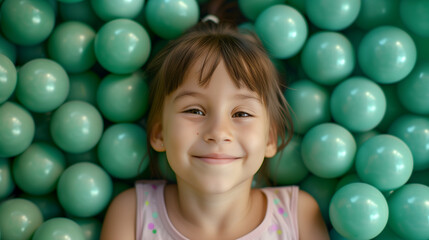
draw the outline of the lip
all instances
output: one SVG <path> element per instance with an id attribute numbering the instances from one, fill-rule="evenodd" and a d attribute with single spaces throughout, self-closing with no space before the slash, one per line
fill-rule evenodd
<path id="1" fill-rule="evenodd" d="M 240 157 L 232 156 L 233 155 L 221 154 L 214 153 L 210 154 L 204 155 L 199 155 L 193 156 L 196 158 L 207 163 L 212 164 L 227 164 L 237 160 L 241 158 Z"/>

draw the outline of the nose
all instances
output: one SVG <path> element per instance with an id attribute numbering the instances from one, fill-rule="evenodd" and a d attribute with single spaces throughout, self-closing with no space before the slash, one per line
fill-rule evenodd
<path id="1" fill-rule="evenodd" d="M 233 141 L 232 129 L 232 125 L 231 118 L 228 117 L 230 116 L 215 116 L 217 117 L 212 116 L 214 117 L 208 119 L 206 124 L 204 133 L 203 137 L 205 142 L 210 143 L 214 143 L 219 144 L 224 143 L 228 143 Z"/>

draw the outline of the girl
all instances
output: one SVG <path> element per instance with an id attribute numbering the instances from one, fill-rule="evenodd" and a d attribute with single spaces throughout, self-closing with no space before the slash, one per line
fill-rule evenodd
<path id="1" fill-rule="evenodd" d="M 106 214 L 101 235 L 102 240 L 155 239 L 171 240 L 188 239 L 293 239 L 330 239 L 316 202 L 309 194 L 299 190 L 297 186 L 259 189 L 251 189 L 253 178 L 265 159 L 272 157 L 287 143 L 286 134 L 292 136 L 291 122 L 276 70 L 257 38 L 249 34 L 244 35 L 222 24 L 207 21 L 199 24 L 181 37 L 169 43 L 148 66 L 147 73 L 152 81 L 151 104 L 147 125 L 148 141 L 154 150 L 166 153 L 168 161 L 177 178 L 177 185 L 168 185 L 162 181 L 146 183 L 137 181 L 136 187 L 120 194 L 112 202 Z M 278 137 L 281 141 L 278 147 Z"/>

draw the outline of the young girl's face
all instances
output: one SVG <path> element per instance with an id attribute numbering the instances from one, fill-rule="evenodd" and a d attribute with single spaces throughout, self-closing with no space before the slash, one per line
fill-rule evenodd
<path id="1" fill-rule="evenodd" d="M 151 137 L 151 146 L 158 151 L 165 151 L 170 165 L 176 174 L 178 183 L 186 184 L 200 191 L 215 193 L 225 192 L 240 184 L 250 184 L 254 175 L 260 167 L 265 157 L 272 157 L 276 151 L 276 139 L 270 133 L 269 120 L 266 108 L 260 97 L 254 92 L 245 87 L 238 88 L 230 78 L 222 60 L 218 65 L 209 82 L 206 86 L 201 86 L 198 82 L 202 62 L 198 60 L 194 67 L 190 69 L 181 86 L 165 98 L 162 116 L 162 122 L 155 124 Z"/>

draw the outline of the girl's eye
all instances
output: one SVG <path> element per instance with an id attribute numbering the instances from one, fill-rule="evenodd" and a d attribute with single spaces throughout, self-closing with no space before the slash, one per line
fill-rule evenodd
<path id="1" fill-rule="evenodd" d="M 251 117 L 251 115 L 245 112 L 237 112 L 233 114 L 233 117 L 243 118 L 247 117 Z"/>
<path id="2" fill-rule="evenodd" d="M 199 115 L 203 116 L 205 115 L 204 112 L 198 109 L 188 109 L 190 110 L 186 110 L 185 113 L 187 113 Z"/>

